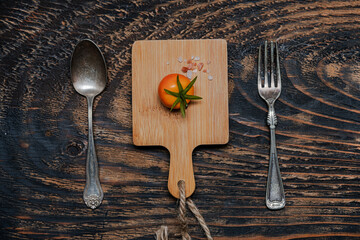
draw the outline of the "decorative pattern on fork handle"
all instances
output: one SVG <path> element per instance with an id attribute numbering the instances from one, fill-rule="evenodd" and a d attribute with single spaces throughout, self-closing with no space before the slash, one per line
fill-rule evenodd
<path id="1" fill-rule="evenodd" d="M 268 111 L 267 122 L 269 126 L 270 130 L 270 153 L 268 177 L 267 183 L 266 194 L 266 205 L 269 209 L 273 210 L 280 209 L 284 208 L 285 204 L 285 196 L 279 166 L 276 147 L 275 128 L 277 124 L 277 118 L 275 113 L 274 104 L 276 100 L 280 95 L 281 91 L 281 82 L 278 46 L 275 42 L 276 50 L 276 73 L 277 81 L 275 85 L 274 68 L 274 45 L 272 41 L 270 44 L 270 60 L 270 84 L 268 79 L 267 52 L 267 41 L 265 41 L 264 50 L 264 83 L 262 83 L 261 72 L 261 45 L 259 48 L 258 71 L 258 88 L 259 94 L 266 102 L 268 106 Z"/>

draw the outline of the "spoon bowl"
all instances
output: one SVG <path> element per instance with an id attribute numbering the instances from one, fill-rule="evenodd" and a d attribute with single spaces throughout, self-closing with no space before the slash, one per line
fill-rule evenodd
<path id="1" fill-rule="evenodd" d="M 96 44 L 90 40 L 83 40 L 77 44 L 73 53 L 71 63 L 71 76 L 73 83 L 75 89 L 78 93 L 87 97 L 93 97 L 101 93 L 104 89 L 106 85 L 106 67 L 104 58 L 100 50 Z"/>
<path id="2" fill-rule="evenodd" d="M 87 98 L 88 108 L 88 122 L 89 126 L 88 139 L 88 146 L 86 166 L 86 183 L 83 195 L 83 198 L 86 205 L 92 209 L 96 208 L 101 204 L 103 197 L 103 192 L 100 184 L 99 175 L 98 164 L 93 137 L 92 118 L 93 101 L 96 95 L 100 94 L 105 89 L 106 83 L 106 66 L 104 58 L 100 50 L 95 43 L 90 40 L 82 40 L 76 46 L 72 55 L 71 64 L 71 77 L 73 85 L 76 91 Z"/>

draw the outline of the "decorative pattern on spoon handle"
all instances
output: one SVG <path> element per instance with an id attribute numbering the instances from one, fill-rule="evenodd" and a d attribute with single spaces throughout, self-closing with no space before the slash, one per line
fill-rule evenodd
<path id="1" fill-rule="evenodd" d="M 88 145 L 88 149 L 86 167 L 86 183 L 83 196 L 84 201 L 87 206 L 93 209 L 97 208 L 101 204 L 103 197 L 103 192 L 100 183 L 99 176 L 98 165 L 95 148 L 94 143 L 93 134 L 92 121 L 92 117 L 93 97 L 87 97 L 88 107 L 88 114 L 89 126 L 88 139 L 89 137 Z"/>

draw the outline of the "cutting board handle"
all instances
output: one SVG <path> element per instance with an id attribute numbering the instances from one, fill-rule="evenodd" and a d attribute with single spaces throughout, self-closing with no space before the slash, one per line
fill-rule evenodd
<path id="1" fill-rule="evenodd" d="M 191 196 L 195 190 L 195 181 L 193 168 L 192 157 L 192 153 L 194 148 L 190 148 L 187 144 L 183 144 L 181 147 L 177 147 L 173 149 L 169 149 L 170 153 L 170 165 L 168 183 L 168 189 L 172 196 L 179 199 L 179 190 L 178 183 L 181 179 L 185 181 L 185 189 L 186 197 Z"/>

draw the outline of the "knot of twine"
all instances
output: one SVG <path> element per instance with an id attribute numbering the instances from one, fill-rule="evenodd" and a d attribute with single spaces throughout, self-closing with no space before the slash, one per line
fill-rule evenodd
<path id="1" fill-rule="evenodd" d="M 211 236 L 210 231 L 204 219 L 200 213 L 194 202 L 190 199 L 186 199 L 185 188 L 185 181 L 181 180 L 178 182 L 179 192 L 179 212 L 178 216 L 181 223 L 181 228 L 182 240 L 191 240 L 191 238 L 188 232 L 188 226 L 186 216 L 186 204 L 190 210 L 193 214 L 199 223 L 205 233 L 206 236 L 208 240 L 214 240 Z M 168 230 L 167 226 L 161 226 L 161 227 L 156 233 L 156 240 L 168 240 Z"/>

